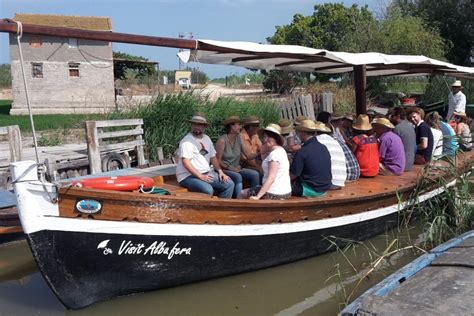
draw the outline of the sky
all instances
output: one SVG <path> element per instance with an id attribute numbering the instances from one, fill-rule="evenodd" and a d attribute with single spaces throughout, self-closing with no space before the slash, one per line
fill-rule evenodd
<path id="1" fill-rule="evenodd" d="M 0 0 L 0 18 L 13 18 L 16 13 L 54 14 L 84 16 L 104 16 L 112 18 L 113 31 L 117 32 L 165 37 L 177 37 L 181 32 L 187 38 L 191 35 L 196 39 L 208 39 L 228 41 L 245 41 L 261 43 L 266 43 L 266 38 L 273 35 L 277 25 L 285 25 L 291 23 L 294 14 L 312 15 L 314 5 L 333 1 L 286 0 L 166 0 Z M 178 69 L 177 49 L 137 45 L 114 43 L 113 50 L 141 56 L 160 63 L 160 69 L 167 70 L 173 70 Z M 210 65 L 191 63 L 189 66 L 198 68 L 206 73 L 211 79 L 232 74 L 241 74 L 247 71 L 244 68 L 218 65 Z M 10 62 L 8 37 L 6 33 L 0 33 L 0 64 Z M 343 1 L 335 1 L 349 6 L 356 2 L 359 6 L 368 5 L 370 10 L 377 11 L 385 0 Z"/>

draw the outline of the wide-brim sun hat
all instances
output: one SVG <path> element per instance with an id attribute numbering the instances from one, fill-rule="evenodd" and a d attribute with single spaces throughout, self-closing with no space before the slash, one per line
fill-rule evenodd
<path id="1" fill-rule="evenodd" d="M 205 116 L 202 112 L 198 112 L 194 114 L 192 118 L 187 120 L 188 122 L 198 124 L 209 125 Z"/>
<path id="2" fill-rule="evenodd" d="M 453 115 L 462 117 L 466 117 L 467 116 L 465 112 L 454 112 Z"/>
<path id="3" fill-rule="evenodd" d="M 330 119 L 331 120 L 338 120 L 344 118 L 344 115 L 341 113 L 335 112 L 331 114 Z"/>
<path id="4" fill-rule="evenodd" d="M 231 115 L 233 116 L 230 116 L 222 122 L 222 125 L 226 126 L 227 125 L 237 123 L 242 123 L 242 121 L 240 117 L 236 115 Z"/>
<path id="5" fill-rule="evenodd" d="M 316 125 L 314 121 L 310 120 L 303 120 L 301 124 L 296 127 L 297 132 L 298 131 L 315 132 L 316 132 Z"/>
<path id="6" fill-rule="evenodd" d="M 293 123 L 291 120 L 284 118 L 282 118 L 278 123 L 278 124 L 281 128 L 281 134 L 285 135 L 294 132 Z"/>
<path id="7" fill-rule="evenodd" d="M 461 81 L 460 80 L 456 80 L 452 85 L 451 83 L 451 87 L 462 87 Z"/>
<path id="8" fill-rule="evenodd" d="M 372 129 L 372 126 L 369 120 L 369 119 L 368 115 L 364 114 L 360 114 L 357 118 L 355 122 L 355 123 L 352 124 L 352 128 L 353 128 L 357 130 L 367 131 Z"/>
<path id="9" fill-rule="evenodd" d="M 331 133 L 331 129 L 328 127 L 322 122 L 318 121 L 314 121 L 314 125 L 315 131 L 319 132 L 330 133 Z"/>
<path id="10" fill-rule="evenodd" d="M 354 116 L 351 114 L 345 114 L 344 116 L 344 120 L 345 119 L 352 121 L 354 120 Z"/>
<path id="11" fill-rule="evenodd" d="M 295 125 L 300 125 L 303 121 L 307 119 L 306 116 L 302 115 L 301 115 L 297 117 L 296 118 L 294 122 Z"/>
<path id="12" fill-rule="evenodd" d="M 259 125 L 261 123 L 259 118 L 256 116 L 253 115 L 251 116 L 246 117 L 242 123 L 244 126 L 249 125 Z"/>
<path id="13" fill-rule="evenodd" d="M 273 133 L 277 135 L 277 142 L 281 147 L 285 142 L 285 140 L 281 132 L 281 127 L 277 124 L 272 123 L 267 126 L 268 127 L 262 128 L 258 131 L 258 134 L 261 139 L 262 138 L 265 131 Z"/>
<path id="14" fill-rule="evenodd" d="M 384 126 L 388 128 L 393 129 L 395 128 L 393 124 L 386 118 L 382 118 L 383 117 L 379 118 L 375 118 L 372 122 L 372 124 L 378 124 Z"/>

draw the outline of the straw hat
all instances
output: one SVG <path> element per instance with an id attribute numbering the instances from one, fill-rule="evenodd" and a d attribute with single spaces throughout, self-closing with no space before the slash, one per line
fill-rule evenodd
<path id="1" fill-rule="evenodd" d="M 316 131 L 321 132 L 330 133 L 331 131 L 325 124 L 319 121 L 314 121 L 314 127 Z"/>
<path id="2" fill-rule="evenodd" d="M 299 115 L 301 116 L 296 117 L 294 124 L 296 125 L 300 125 L 302 122 L 303 121 L 307 119 L 304 115 Z"/>
<path id="3" fill-rule="evenodd" d="M 357 118 L 355 122 L 354 124 L 353 122 L 352 128 L 365 131 L 372 129 L 372 126 L 370 122 L 369 121 L 369 117 L 365 114 L 360 114 Z"/>
<path id="4" fill-rule="evenodd" d="M 194 114 L 192 118 L 187 120 L 189 122 L 197 124 L 209 125 L 209 123 L 208 123 L 204 113 L 200 112 L 198 112 Z"/>
<path id="5" fill-rule="evenodd" d="M 242 121 L 239 116 L 235 115 L 233 115 L 229 117 L 222 122 L 222 125 L 226 126 L 227 125 L 235 123 L 242 123 Z"/>
<path id="6" fill-rule="evenodd" d="M 460 80 L 456 80 L 452 85 L 451 83 L 451 87 L 462 87 L 461 81 Z"/>
<path id="7" fill-rule="evenodd" d="M 335 112 L 331 114 L 330 120 L 338 120 L 344 118 L 344 115 L 341 113 Z"/>
<path id="8" fill-rule="evenodd" d="M 316 130 L 316 125 L 314 121 L 310 120 L 303 120 L 301 124 L 296 127 L 296 130 L 299 131 L 315 132 Z"/>
<path id="9" fill-rule="evenodd" d="M 415 106 L 416 107 L 408 107 L 406 110 L 406 116 L 408 117 L 411 113 L 415 112 L 419 114 L 422 119 L 424 118 L 425 114 L 424 110 L 420 108 Z"/>
<path id="10" fill-rule="evenodd" d="M 464 112 L 455 112 L 453 113 L 455 116 L 466 117 L 466 113 Z"/>
<path id="11" fill-rule="evenodd" d="M 246 117 L 243 122 L 243 125 L 258 125 L 260 124 L 260 120 L 259 119 L 257 116 L 251 115 L 253 116 Z"/>
<path id="12" fill-rule="evenodd" d="M 289 134 L 294 131 L 293 125 L 292 121 L 288 119 L 282 118 L 278 123 L 278 124 L 281 128 L 281 133 L 284 135 Z"/>
<path id="13" fill-rule="evenodd" d="M 350 114 L 345 114 L 344 117 L 346 119 L 352 121 L 354 120 L 354 118 L 353 114 L 348 113 Z"/>
<path id="14" fill-rule="evenodd" d="M 285 141 L 284 137 L 281 134 L 281 127 L 277 124 L 271 123 L 266 127 L 259 130 L 258 133 L 259 137 L 262 138 L 265 131 L 267 131 L 275 134 L 278 135 L 278 143 L 281 147 L 285 142 Z"/>
<path id="15" fill-rule="evenodd" d="M 380 117 L 381 118 L 375 118 L 372 122 L 372 124 L 377 124 L 382 125 L 388 128 L 392 129 L 396 128 L 394 126 L 388 119 Z"/>
<path id="16" fill-rule="evenodd" d="M 372 109 L 368 109 L 366 112 L 367 115 L 374 115 L 374 116 L 378 113 L 376 111 Z"/>

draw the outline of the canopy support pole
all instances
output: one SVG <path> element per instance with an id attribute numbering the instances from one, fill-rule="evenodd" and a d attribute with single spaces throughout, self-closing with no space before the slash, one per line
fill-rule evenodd
<path id="1" fill-rule="evenodd" d="M 354 68 L 354 82 L 356 101 L 356 115 L 362 114 L 366 114 L 366 65 L 355 65 Z"/>

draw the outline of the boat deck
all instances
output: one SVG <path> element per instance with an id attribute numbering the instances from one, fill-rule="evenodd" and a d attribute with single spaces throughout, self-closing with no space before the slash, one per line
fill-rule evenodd
<path id="1" fill-rule="evenodd" d="M 435 248 L 387 278 L 364 294 L 343 310 L 340 314 L 344 316 L 351 315 L 471 315 L 474 310 L 474 231 L 470 231 Z"/>

